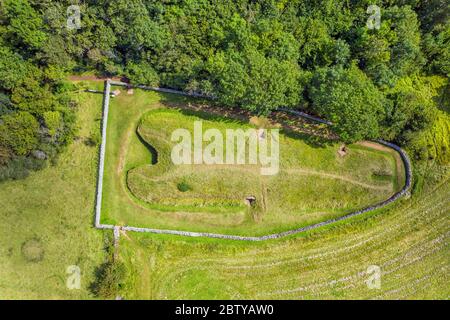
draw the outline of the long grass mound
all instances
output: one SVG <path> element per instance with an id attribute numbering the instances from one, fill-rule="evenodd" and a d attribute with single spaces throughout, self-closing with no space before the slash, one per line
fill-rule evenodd
<path id="1" fill-rule="evenodd" d="M 450 193 L 449 174 L 439 177 L 431 166 L 424 171 L 425 186 L 419 194 L 415 193 L 408 199 L 403 199 L 378 214 L 366 216 L 325 229 L 317 229 L 313 232 L 282 240 L 258 243 L 228 242 L 216 240 L 204 240 L 131 233 L 121 239 L 120 257 L 126 264 L 129 275 L 121 293 L 127 299 L 335 299 L 448 299 L 450 294 L 449 273 L 450 252 L 448 247 L 449 239 L 449 207 Z M 379 268 L 380 275 L 378 285 L 372 287 L 375 268 Z"/>
<path id="2" fill-rule="evenodd" d="M 342 144 L 329 142 L 319 145 L 300 135 L 282 130 L 279 137 L 280 149 L 280 169 L 278 174 L 271 176 L 261 175 L 261 165 L 174 165 L 170 158 L 172 147 L 177 143 L 171 141 L 172 131 L 183 127 L 193 133 L 194 121 L 202 121 L 203 131 L 213 127 L 225 135 L 225 129 L 247 129 L 253 127 L 251 123 L 194 111 L 184 108 L 190 102 L 170 95 L 161 96 L 154 93 L 136 90 L 134 95 L 120 95 L 111 101 L 108 128 L 108 137 L 103 198 L 102 222 L 153 228 L 246 235 L 260 235 L 287 230 L 337 217 L 386 199 L 401 188 L 403 174 L 396 153 L 392 151 L 358 144 L 347 146 L 345 154 L 339 153 Z M 248 198 L 256 199 L 249 204 Z"/>

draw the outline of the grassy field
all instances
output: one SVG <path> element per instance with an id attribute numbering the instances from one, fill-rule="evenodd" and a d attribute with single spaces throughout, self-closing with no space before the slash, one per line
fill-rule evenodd
<path id="1" fill-rule="evenodd" d="M 319 146 L 290 131 L 282 131 L 280 135 L 280 173 L 273 176 L 261 176 L 259 165 L 173 165 L 169 157 L 172 149 L 171 133 L 177 128 L 186 128 L 192 132 L 194 121 L 202 121 L 203 129 L 216 128 L 225 135 L 225 129 L 247 129 L 252 127 L 249 122 L 216 116 L 183 108 L 190 102 L 171 95 L 163 95 L 135 90 L 133 95 L 128 95 L 124 92 L 111 101 L 109 113 L 102 218 L 103 223 L 170 229 L 247 235 L 260 235 L 295 228 L 345 214 L 388 198 L 401 187 L 404 172 L 396 166 L 396 153 L 388 149 L 378 150 L 362 145 L 350 145 L 345 156 L 338 155 L 339 143 L 330 143 Z M 256 196 L 256 202 L 251 208 L 244 203 L 247 196 Z M 188 190 L 178 190 L 183 183 Z"/>
<path id="2" fill-rule="evenodd" d="M 254 243 L 130 233 L 122 234 L 118 254 L 126 265 L 128 275 L 120 294 L 126 299 L 213 298 L 243 298 L 310 299 L 314 298 L 349 299 L 369 298 L 448 299 L 450 295 L 449 280 L 449 211 L 450 187 L 449 174 L 442 172 L 432 165 L 423 165 L 414 169 L 416 181 L 422 181 L 411 197 L 373 214 L 356 218 L 331 227 L 277 241 Z M 98 148 L 86 145 L 86 141 L 99 127 L 101 112 L 101 95 L 82 93 L 75 96 L 82 102 L 78 113 L 80 136 L 62 156 L 57 166 L 35 173 L 25 180 L 2 183 L 0 187 L 0 200 L 3 205 L 0 209 L 0 298 L 59 299 L 94 298 L 88 286 L 94 281 L 95 268 L 105 260 L 103 232 L 92 227 L 93 223 Z M 381 290 L 369 290 L 365 284 L 367 266 L 377 264 L 382 269 Z M 66 268 L 70 265 L 79 265 L 82 273 L 81 290 L 68 290 L 65 285 L 67 277 Z M 135 164 L 151 160 L 149 153 L 133 151 Z M 130 135 L 131 147 L 146 151 L 135 135 Z M 135 167 L 129 157 L 129 168 Z M 124 117 L 130 111 L 124 107 Z M 136 101 L 141 92 L 135 92 Z M 90 83 L 92 88 L 98 84 Z"/>
<path id="3" fill-rule="evenodd" d="M 25 180 L 8 182 L 0 184 L 0 258 L 0 299 L 84 299 L 93 297 L 89 288 L 94 279 L 95 268 L 104 260 L 103 233 L 93 228 L 93 219 L 97 166 L 98 148 L 87 145 L 86 141 L 94 131 L 98 131 L 101 114 L 101 106 L 102 96 L 82 93 L 73 96 L 81 102 L 78 114 L 79 131 L 77 139 L 60 158 L 57 165 L 33 174 Z M 69 265 L 77 265 L 81 272 L 81 290 L 69 290 L 66 286 L 66 280 L 70 274 L 65 274 Z"/>
<path id="4" fill-rule="evenodd" d="M 363 217 L 334 226 L 285 240 L 254 244 L 145 235 L 129 233 L 121 238 L 120 256 L 126 264 L 129 276 L 122 293 L 126 298 L 167 299 L 448 299 L 450 294 L 449 275 L 450 252 L 448 248 L 449 228 L 450 180 L 448 174 L 438 182 L 429 177 L 425 177 L 430 183 L 425 186 L 423 192 L 369 217 Z M 366 268 L 375 264 L 381 268 L 381 289 L 369 289 L 365 281 L 370 278 Z M 434 170 L 429 168 L 428 174 Z"/>

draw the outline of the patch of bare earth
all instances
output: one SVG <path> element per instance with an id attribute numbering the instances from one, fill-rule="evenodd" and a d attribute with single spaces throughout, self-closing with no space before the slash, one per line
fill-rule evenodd
<path id="1" fill-rule="evenodd" d="M 126 82 L 127 79 L 123 78 L 115 77 L 111 78 L 98 76 L 94 75 L 72 75 L 67 78 L 71 81 L 98 81 L 98 82 L 107 80 L 108 79 L 115 81 L 121 81 Z"/>

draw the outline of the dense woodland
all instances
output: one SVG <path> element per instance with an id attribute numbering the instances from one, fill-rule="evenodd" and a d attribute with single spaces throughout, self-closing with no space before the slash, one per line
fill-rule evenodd
<path id="1" fill-rule="evenodd" d="M 20 178 L 52 161 L 76 135 L 75 103 L 69 99 L 69 93 L 75 89 L 66 79 L 69 74 L 92 72 L 105 76 L 125 76 L 133 83 L 168 87 L 213 96 L 222 107 L 240 107 L 264 116 L 280 107 L 301 109 L 331 120 L 335 130 L 345 142 L 378 138 L 395 142 L 407 148 L 417 160 L 434 159 L 441 163 L 449 163 L 449 106 L 450 42 L 449 3 L 444 0 L 363 1 L 319 0 L 183 0 L 122 0 L 108 1 L 0 0 L 0 180 Z M 67 7 L 77 3 L 81 10 L 81 29 L 67 29 Z M 367 21 L 371 15 L 366 9 L 373 3 L 381 8 L 380 28 L 368 29 Z"/>

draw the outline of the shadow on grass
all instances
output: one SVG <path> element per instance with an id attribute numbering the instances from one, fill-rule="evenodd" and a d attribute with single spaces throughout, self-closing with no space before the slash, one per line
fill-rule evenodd
<path id="1" fill-rule="evenodd" d="M 151 159 L 151 164 L 154 165 L 158 162 L 158 153 L 156 149 L 151 145 L 140 135 L 139 130 L 139 126 L 137 126 L 135 130 L 135 133 L 139 140 L 146 148 L 150 153 L 151 155 L 152 161 Z"/>
<path id="2" fill-rule="evenodd" d="M 231 123 L 235 124 L 248 125 L 251 117 L 257 115 L 241 109 L 233 108 L 225 108 L 205 99 L 188 97 L 170 94 L 161 94 L 161 103 L 168 108 L 174 108 L 178 110 L 183 114 L 189 116 L 195 116 L 203 120 L 218 121 L 225 123 Z M 322 136 L 295 131 L 283 125 L 282 126 L 280 133 L 292 139 L 301 140 L 313 148 L 324 148 L 337 142 Z M 221 115 L 212 112 L 218 112 L 221 108 L 225 114 Z M 213 106 L 209 112 L 205 106 Z M 188 104 L 192 107 L 187 108 Z"/>
<path id="3" fill-rule="evenodd" d="M 320 136 L 306 134 L 306 133 L 297 132 L 286 128 L 284 128 L 280 130 L 282 134 L 290 138 L 298 140 L 302 140 L 304 142 L 308 145 L 314 148 L 324 148 L 333 144 L 337 142 Z"/>

